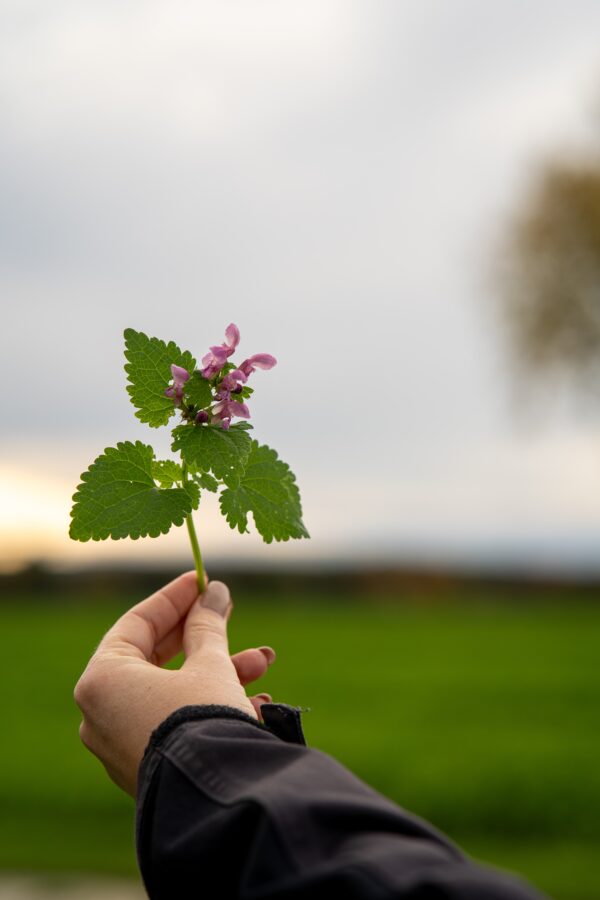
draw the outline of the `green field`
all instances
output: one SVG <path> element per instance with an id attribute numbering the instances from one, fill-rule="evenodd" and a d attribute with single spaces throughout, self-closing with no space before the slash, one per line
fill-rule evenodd
<path id="1" fill-rule="evenodd" d="M 333 754 L 378 789 L 443 829 L 470 853 L 493 864 L 519 870 L 555 898 L 586 900 L 600 897 L 600 872 L 597 862 L 600 837 L 600 606 L 567 601 L 557 604 L 475 601 L 403 605 L 396 603 L 328 604 L 326 596 L 258 604 L 255 600 L 238 596 L 231 624 L 232 651 L 268 642 L 278 650 L 279 659 L 257 688 L 270 691 L 276 699 L 307 707 L 305 727 L 309 743 Z M 79 717 L 71 699 L 73 685 L 95 643 L 125 605 L 42 604 L 39 600 L 1 606 L 2 740 L 0 744 L 0 870 L 85 871 L 135 875 L 132 803 L 108 782 L 99 763 L 80 746 L 77 735 Z"/>

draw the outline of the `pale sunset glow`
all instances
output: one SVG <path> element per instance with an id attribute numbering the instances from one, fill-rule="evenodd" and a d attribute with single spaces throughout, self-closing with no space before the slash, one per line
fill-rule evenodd
<path id="1" fill-rule="evenodd" d="M 524 563 L 532 559 L 536 565 L 554 565 L 547 545 L 561 544 L 561 564 L 571 568 L 582 565 L 600 537 L 600 509 L 596 499 L 600 494 L 600 432 L 591 436 L 584 432 L 578 435 L 556 434 L 550 439 L 523 437 L 521 441 L 475 445 L 458 457 L 454 448 L 448 460 L 425 478 L 395 477 L 393 507 L 385 490 L 341 472 L 335 481 L 327 482 L 319 471 L 318 460 L 303 473 L 303 502 L 313 541 L 265 546 L 252 529 L 250 535 L 230 531 L 219 513 L 215 495 L 205 497 L 195 518 L 208 562 L 213 558 L 264 563 L 318 561 L 334 558 L 348 561 L 358 557 L 383 561 L 423 558 L 423 547 L 432 548 L 439 561 L 461 561 L 466 545 L 481 559 L 491 562 L 499 551 Z M 69 510 L 82 465 L 80 457 L 92 457 L 93 451 L 86 450 L 72 457 L 64 455 L 60 466 L 44 474 L 31 471 L 15 457 L 0 467 L 0 569 L 10 572 L 33 560 L 66 567 L 115 563 L 119 565 L 190 564 L 186 529 L 174 528 L 159 540 L 147 539 L 78 543 L 68 539 Z M 360 507 L 360 516 L 347 516 L 347 497 Z M 390 534 L 380 537 L 380 521 L 388 522 Z M 520 509 L 519 522 L 514 521 L 514 509 Z M 137 437 L 145 435 L 141 425 Z"/>

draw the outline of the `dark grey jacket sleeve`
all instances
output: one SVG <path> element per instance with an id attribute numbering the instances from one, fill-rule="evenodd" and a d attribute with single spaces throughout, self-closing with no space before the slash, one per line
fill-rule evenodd
<path id="1" fill-rule="evenodd" d="M 329 756 L 304 745 L 298 711 L 284 705 L 263 705 L 264 725 L 232 708 L 211 706 L 184 707 L 173 714 L 154 732 L 140 768 L 137 810 L 137 853 L 140 867 L 150 900 L 172 900 L 177 897 L 220 898 L 224 900 L 303 900 L 391 898 L 473 900 L 532 900 L 541 896 L 516 878 L 471 863 L 452 843 L 430 826 L 375 792 Z"/>

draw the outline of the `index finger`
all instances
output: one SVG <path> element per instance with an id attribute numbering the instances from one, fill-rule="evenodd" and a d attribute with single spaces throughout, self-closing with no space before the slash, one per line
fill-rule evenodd
<path id="1" fill-rule="evenodd" d="M 100 654 L 108 652 L 135 657 L 150 661 L 157 645 L 183 619 L 198 596 L 197 576 L 195 571 L 190 571 L 173 580 L 148 598 L 140 602 L 118 619 L 102 640 L 96 652 Z"/>

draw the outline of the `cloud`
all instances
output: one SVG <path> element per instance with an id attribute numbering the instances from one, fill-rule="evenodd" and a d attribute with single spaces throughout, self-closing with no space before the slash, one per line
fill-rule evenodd
<path id="1" fill-rule="evenodd" d="M 480 276 L 492 233 L 536 157 L 566 140 L 586 140 L 588 107 L 597 91 L 599 6 L 583 0 L 571 4 L 442 2 L 238 2 L 109 2 L 101 4 L 21 2 L 9 4 L 0 45 L 0 96 L 4 125 L 0 179 L 0 271 L 7 310 L 0 339 L 1 412 L 7 461 L 15 444 L 36 448 L 28 463 L 40 478 L 53 457 L 73 459 L 75 477 L 101 448 L 122 439 L 156 439 L 133 419 L 124 388 L 120 334 L 128 325 L 174 340 L 200 354 L 233 319 L 242 329 L 243 350 L 274 352 L 281 364 L 258 380 L 252 410 L 258 433 L 293 464 L 309 502 L 319 506 L 313 553 L 337 546 L 338 513 L 352 499 L 358 510 L 354 521 L 344 521 L 344 541 L 387 547 L 391 556 L 412 542 L 438 548 L 455 537 L 458 520 L 466 523 L 462 542 L 467 550 L 478 531 L 493 540 L 519 540 L 523 527 L 562 548 L 563 523 L 595 536 L 597 526 L 575 486 L 575 469 L 560 469 L 561 491 L 581 498 L 567 518 L 542 463 L 549 432 L 526 451 L 507 414 L 503 373 Z M 564 441 L 596 441 L 594 428 L 563 418 Z"/>

